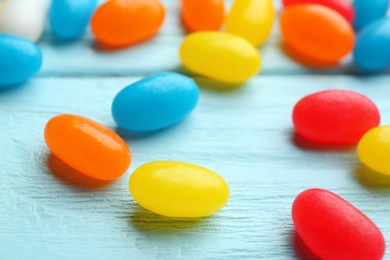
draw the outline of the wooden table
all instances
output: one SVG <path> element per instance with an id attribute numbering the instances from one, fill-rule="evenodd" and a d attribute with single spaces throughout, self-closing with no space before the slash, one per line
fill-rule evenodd
<path id="1" fill-rule="evenodd" d="M 390 123 L 389 76 L 385 74 L 362 77 L 347 58 L 335 69 L 307 69 L 286 56 L 280 49 L 280 37 L 277 25 L 266 45 L 260 49 L 263 59 L 263 69 L 261 74 L 236 89 L 224 90 L 223 85 L 195 76 L 201 90 L 199 105 L 189 117 L 179 124 L 151 135 L 135 136 L 118 129 L 111 115 L 111 102 L 120 89 L 145 76 L 164 71 L 175 71 L 189 74 L 179 65 L 178 48 L 183 37 L 179 16 L 178 1 L 165 0 L 168 16 L 160 34 L 149 41 L 123 50 L 110 51 L 99 48 L 89 32 L 79 41 L 72 43 L 57 43 L 48 32 L 39 43 L 45 56 L 44 66 L 39 75 L 20 87 L 0 93 L 0 170 L 0 259 L 251 259 L 310 259 L 314 258 L 296 236 L 290 214 L 292 202 L 298 193 L 308 188 L 318 187 L 330 190 L 345 198 L 365 213 L 379 226 L 386 238 L 390 238 L 390 200 L 389 196 L 390 178 L 371 171 L 360 163 L 354 147 L 320 146 L 301 139 L 294 134 L 291 119 L 292 108 L 300 98 L 313 92 L 328 89 L 349 89 L 365 94 L 375 102 L 381 111 L 383 125 Z M 156 160 L 177 160 L 201 165 L 222 174 L 231 187 L 231 199 L 221 211 L 210 217 L 202 219 L 172 219 L 159 216 L 140 208 L 128 193 L 128 177 L 139 165 Z M 116 131 L 125 139 L 132 151 L 133 163 L 125 175 L 112 183 L 94 181 L 72 170 L 50 154 L 43 139 L 43 129 L 49 118 L 61 113 L 72 113 L 89 117 Z"/>

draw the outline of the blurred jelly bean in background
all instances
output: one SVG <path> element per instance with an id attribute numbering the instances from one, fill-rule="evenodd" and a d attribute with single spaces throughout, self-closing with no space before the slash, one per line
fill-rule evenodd
<path id="1" fill-rule="evenodd" d="M 235 0 L 226 19 L 226 32 L 234 34 L 243 37 L 255 46 L 261 46 L 268 38 L 274 23 L 275 13 L 274 5 L 272 0 Z"/>
<path id="2" fill-rule="evenodd" d="M 143 165 L 136 169 L 132 174 L 129 181 L 129 186 L 130 192 L 136 202 L 145 208 L 158 214 L 170 217 L 202 217 L 211 215 L 221 209 L 227 202 L 229 198 L 230 192 L 228 185 L 224 179 L 219 175 L 212 171 L 202 167 L 188 163 L 172 161 L 155 161 Z"/>
<path id="3" fill-rule="evenodd" d="M 78 38 L 82 35 L 89 23 L 91 16 L 95 10 L 97 4 L 97 0 L 52 0 L 52 2 L 49 11 L 49 22 L 51 30 L 54 35 L 57 39 L 64 40 L 73 40 Z"/>
<path id="4" fill-rule="evenodd" d="M 37 42 L 41 37 L 45 27 L 48 5 L 48 0 L 5 0 L 3 3 L 3 8 L 2 12 L 0 16 L 0 33 L 10 34 L 24 38 L 33 42 Z"/>
<path id="5" fill-rule="evenodd" d="M 333 259 L 354 260 L 360 259 L 371 260 L 381 260 L 385 252 L 385 240 L 379 228 L 365 215 L 361 211 L 339 196 L 329 191 L 322 189 L 309 189 L 302 192 L 295 198 L 292 208 L 292 219 L 298 234 L 309 249 L 321 259 L 325 259 L 329 260 Z"/>
<path id="6" fill-rule="evenodd" d="M 42 65 L 42 54 L 39 48 L 33 43 L 20 37 L 9 35 L 4 34 L 0 34 L 0 89 L 13 85 L 21 83 L 25 81 L 39 71 Z"/>
<path id="7" fill-rule="evenodd" d="M 300 135 L 309 140 L 320 143 L 339 144 L 354 144 L 358 143 L 361 137 L 369 130 L 379 125 L 380 121 L 380 114 L 378 109 L 374 103 L 366 97 L 356 92 L 344 90 L 327 90 L 314 93 L 304 97 L 296 104 L 293 110 L 293 121 L 295 129 Z"/>
<path id="8" fill-rule="evenodd" d="M 112 104 L 112 114 L 115 121 L 121 128 L 131 132 L 147 132 L 162 129 L 177 123 L 186 117 L 195 107 L 198 101 L 199 91 L 198 87 L 192 79 L 176 73 L 160 73 L 143 79 L 132 84 L 121 90 L 116 96 Z"/>
<path id="9" fill-rule="evenodd" d="M 300 4 L 298 5 L 292 5 L 283 11 L 280 18 L 280 25 L 283 38 L 288 47 L 300 55 L 311 60 L 326 64 L 335 64 L 352 50 L 354 45 L 354 33 L 352 27 L 345 18 L 335 11 L 322 5 L 312 4 Z"/>
<path id="10" fill-rule="evenodd" d="M 283 0 L 283 4 L 285 8 L 286 7 L 296 4 L 302 4 L 307 3 L 318 4 L 323 5 L 330 8 L 339 13 L 350 23 L 352 23 L 354 19 L 354 10 L 352 5 L 349 0 Z"/>
<path id="11" fill-rule="evenodd" d="M 162 4 L 159 0 L 133 0 L 129 1 L 117 0 L 110 0 L 99 6 L 93 15 L 91 22 L 92 31 L 98 41 L 109 46 L 122 47 L 138 43 L 151 37 L 157 33 L 163 23 L 165 16 L 165 10 Z"/>
<path id="12" fill-rule="evenodd" d="M 390 126 L 387 125 L 374 128 L 369 131 L 363 136 L 358 145 L 357 151 L 360 159 L 365 165 L 374 170 L 378 172 L 386 175 L 390 175 Z"/>
<path id="13" fill-rule="evenodd" d="M 191 32 L 193 31 L 206 30 L 219 30 L 224 22 L 225 14 L 225 9 L 224 0 L 181 0 L 181 17 L 184 24 L 187 30 Z"/>
<path id="14" fill-rule="evenodd" d="M 221 82 L 235 84 L 241 83 L 256 75 L 260 71 L 261 65 L 261 60 L 259 52 L 254 46 L 244 39 L 233 34 L 222 32 L 200 31 L 188 35 L 183 41 L 180 47 L 180 57 L 183 64 L 186 68 L 193 72 Z"/>
<path id="15" fill-rule="evenodd" d="M 354 0 L 352 1 L 355 12 L 355 16 L 353 25 L 357 32 L 372 22 L 380 18 L 384 17 L 387 11 L 389 4 L 389 0 Z"/>
<path id="16" fill-rule="evenodd" d="M 358 32 L 356 39 L 356 44 L 353 53 L 354 60 L 357 65 L 362 69 L 368 71 L 374 71 L 382 69 L 388 67 L 390 64 L 390 19 L 386 17 L 377 20 L 371 23 Z"/>
<path id="17" fill-rule="evenodd" d="M 129 167 L 131 162 L 131 154 L 127 145 L 115 132 L 96 122 L 87 118 L 75 115 L 66 114 L 62 114 L 52 118 L 47 122 L 44 133 L 44 137 L 47 145 L 51 152 L 68 165 L 82 173 L 96 179 L 103 180 L 113 180 L 120 177 Z"/>

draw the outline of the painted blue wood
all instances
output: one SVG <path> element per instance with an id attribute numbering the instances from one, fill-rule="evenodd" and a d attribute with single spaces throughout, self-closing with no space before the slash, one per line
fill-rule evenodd
<path id="1" fill-rule="evenodd" d="M 78 41 L 63 43 L 56 41 L 50 33 L 50 28 L 40 41 L 40 45 L 45 55 L 44 65 L 40 75 L 45 76 L 137 76 L 170 70 L 192 75 L 181 67 L 178 50 L 185 34 L 181 25 L 179 1 L 164 0 L 167 15 L 164 23 L 159 33 L 151 39 L 142 43 L 127 48 L 111 49 L 103 46 L 96 42 L 91 32 L 87 31 L 83 37 Z M 261 75 L 288 74 L 307 74 L 314 73 L 341 74 L 345 73 L 355 74 L 360 71 L 354 66 L 350 56 L 342 60 L 339 65 L 325 68 L 318 68 L 311 66 L 300 65 L 294 59 L 285 54 L 289 52 L 283 46 L 277 18 L 271 34 L 266 44 L 259 49 L 263 60 Z M 280 13 L 281 7 L 280 0 L 275 0 L 275 7 Z M 230 7 L 232 1 L 227 1 L 227 11 Z"/>
<path id="2" fill-rule="evenodd" d="M 0 94 L 1 141 L 0 226 L 1 258 L 8 259 L 239 259 L 299 259 L 299 255 L 307 256 L 304 246 L 295 239 L 290 213 L 291 204 L 295 196 L 305 188 L 320 187 L 334 191 L 353 203 L 375 221 L 388 239 L 390 235 L 388 197 L 390 179 L 371 172 L 359 163 L 354 148 L 332 147 L 319 147 L 296 138 L 292 132 L 291 109 L 297 100 L 307 94 L 332 87 L 354 90 L 365 94 L 375 101 L 382 113 L 382 124 L 390 124 L 390 104 L 387 99 L 389 76 L 362 78 L 349 76 L 263 76 L 250 81 L 240 88 L 232 91 L 217 91 L 214 83 L 200 78 L 196 80 L 202 87 L 199 105 L 190 117 L 176 126 L 149 136 L 131 136 L 117 129 L 110 114 L 111 101 L 120 89 L 139 78 L 115 77 L 97 78 L 37 78 L 20 88 Z M 226 207 L 212 217 L 196 220 L 184 220 L 164 218 L 139 208 L 128 193 L 127 183 L 130 173 L 143 163 L 160 159 L 177 160 L 195 163 L 214 170 L 226 178 L 231 188 L 231 198 Z M 89 117 L 119 132 L 127 142 L 133 153 L 133 164 L 125 175 L 113 183 L 92 181 L 68 168 L 49 154 L 43 139 L 43 129 L 47 120 L 58 113 L 73 113 Z"/>
<path id="3" fill-rule="evenodd" d="M 50 35 L 45 35 L 40 44 L 41 48 L 45 55 L 44 66 L 39 76 L 137 76 L 170 70 L 183 73 L 194 76 L 183 68 L 182 68 L 178 53 L 179 48 L 183 39 L 183 35 L 166 35 L 161 33 L 154 38 L 141 44 L 128 48 L 112 51 L 105 51 L 100 48 L 91 35 L 87 35 L 79 41 L 71 43 L 55 43 Z M 301 65 L 281 50 L 282 42 L 279 35 L 270 38 L 266 44 L 259 50 L 262 57 L 262 69 L 260 75 L 293 74 L 356 74 L 360 72 L 354 65 L 350 56 L 342 60 L 338 66 L 323 68 Z"/>
<path id="4" fill-rule="evenodd" d="M 48 33 L 39 43 L 45 55 L 45 65 L 40 75 L 20 87 L 0 93 L 0 259 L 218 259 L 315 259 L 295 234 L 290 213 L 292 201 L 298 193 L 307 188 L 318 187 L 328 189 L 340 195 L 355 205 L 371 218 L 383 232 L 388 242 L 390 237 L 388 197 L 390 190 L 390 178 L 371 171 L 360 164 L 354 147 L 318 146 L 296 137 L 292 128 L 291 113 L 293 105 L 303 96 L 316 91 L 332 88 L 349 89 L 365 94 L 377 104 L 382 114 L 382 124 L 390 124 L 390 103 L 387 99 L 390 76 L 382 75 L 367 77 L 342 74 L 352 71 L 345 67 L 326 72 L 306 70 L 286 57 L 279 49 L 277 30 L 262 50 L 264 65 L 263 73 L 238 88 L 227 90 L 225 86 L 200 77 L 194 77 L 201 87 L 200 104 L 186 120 L 170 128 L 151 135 L 133 136 L 117 128 L 111 116 L 111 102 L 120 89 L 146 75 L 166 70 L 181 71 L 176 49 L 182 38 L 177 18 L 170 14 L 165 26 L 159 36 L 143 44 L 118 52 L 97 52 L 92 46 L 92 39 L 87 33 L 83 40 L 68 45 L 53 43 Z M 200 219 L 172 219 L 158 216 L 139 207 L 129 195 L 127 184 L 131 172 L 144 163 L 162 159 L 183 161 L 198 164 L 218 172 L 228 181 L 232 195 L 226 207 L 211 217 Z M 49 154 L 44 142 L 43 130 L 47 120 L 60 113 L 73 113 L 91 118 L 118 132 L 127 142 L 133 154 L 133 163 L 124 176 L 111 183 L 92 180 L 71 169 Z M 178 1 L 164 0 L 168 7 L 177 10 Z"/>

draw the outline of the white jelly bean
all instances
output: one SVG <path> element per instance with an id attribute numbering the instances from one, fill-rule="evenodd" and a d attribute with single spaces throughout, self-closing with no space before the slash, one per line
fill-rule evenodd
<path id="1" fill-rule="evenodd" d="M 44 30 L 48 6 L 48 0 L 5 0 L 2 4 L 3 6 L 2 11 L 0 14 L 0 33 L 3 33 L 18 36 L 34 42 L 38 41 L 42 34 Z"/>

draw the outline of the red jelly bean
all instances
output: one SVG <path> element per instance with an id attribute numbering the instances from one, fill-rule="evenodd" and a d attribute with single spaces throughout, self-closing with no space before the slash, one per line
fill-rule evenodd
<path id="1" fill-rule="evenodd" d="M 378 126 L 380 122 L 380 114 L 375 104 L 368 98 L 358 93 L 344 90 L 329 90 L 315 93 L 302 98 L 294 107 L 292 117 L 295 128 L 298 134 L 311 141 L 322 143 L 345 144 L 356 144 L 365 133 L 372 128 Z"/>
<path id="2" fill-rule="evenodd" d="M 348 202 L 339 196 L 329 191 L 321 189 L 308 189 L 299 194 L 294 201 L 292 208 L 292 218 L 298 234 L 309 249 L 319 257 L 324 260 L 377 260 L 382 259 L 385 251 L 385 243 L 383 235 L 377 226 L 364 214 Z"/>
<path id="3" fill-rule="evenodd" d="M 355 15 L 353 6 L 352 5 L 349 0 L 283 0 L 283 4 L 286 8 L 287 7 L 294 4 L 302 4 L 307 3 L 318 4 L 326 6 L 332 9 L 340 14 L 350 23 L 352 23 Z"/>

